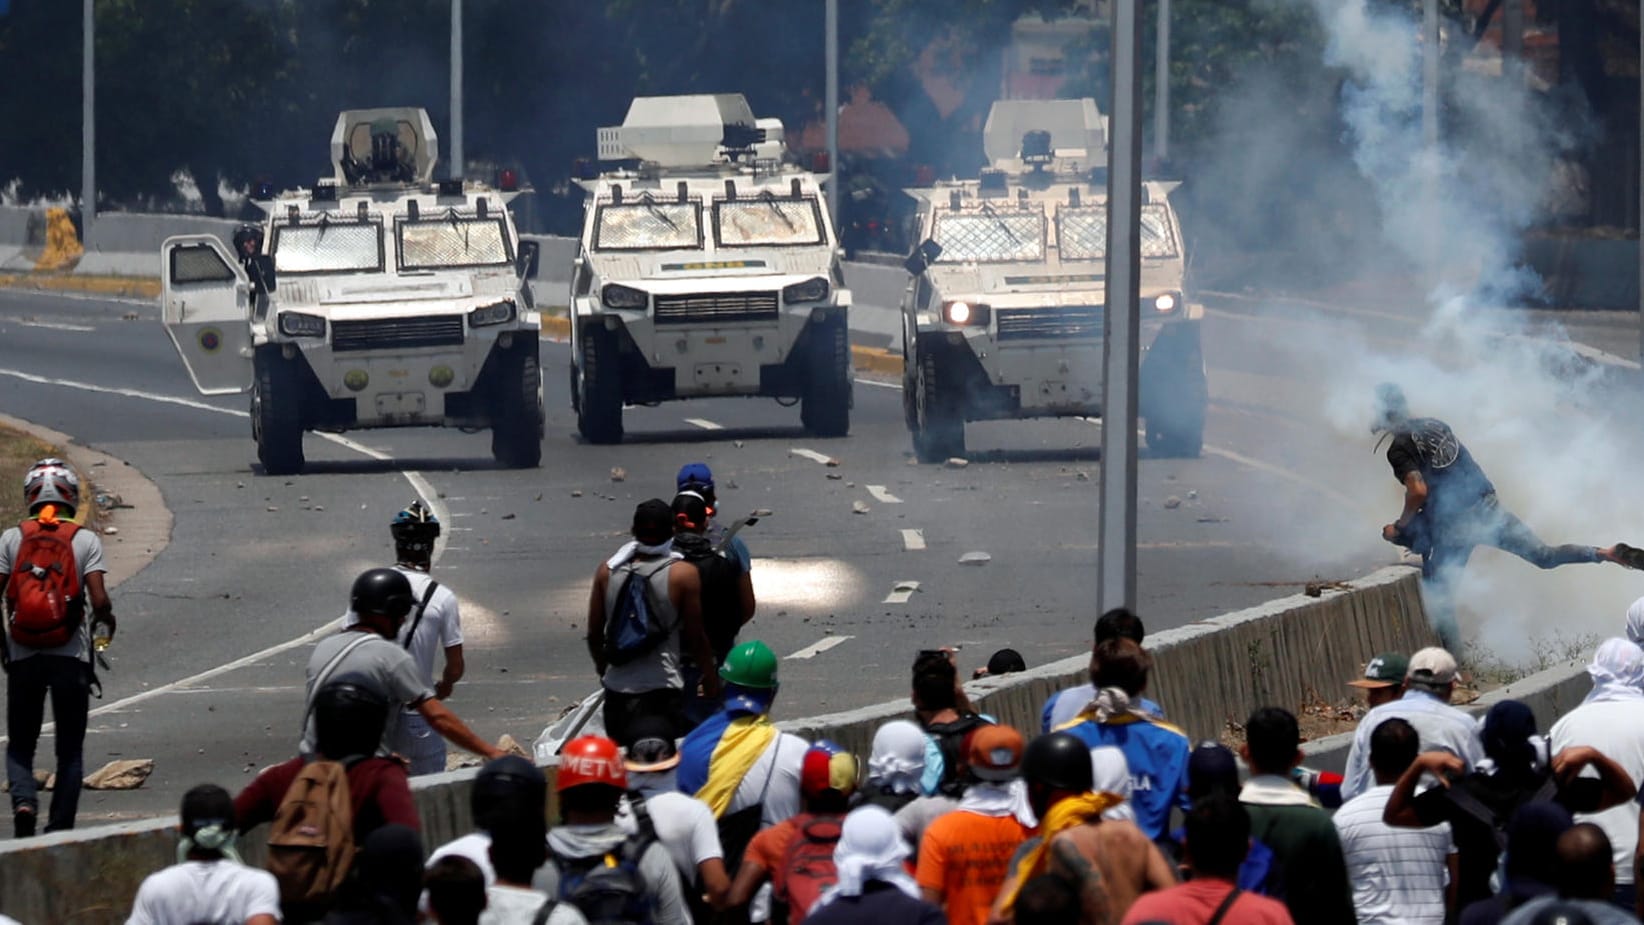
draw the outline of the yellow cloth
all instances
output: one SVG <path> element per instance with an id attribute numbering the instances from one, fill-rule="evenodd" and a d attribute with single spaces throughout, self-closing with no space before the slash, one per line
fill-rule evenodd
<path id="1" fill-rule="evenodd" d="M 710 759 L 707 780 L 695 796 L 709 806 L 716 819 L 724 816 L 739 785 L 778 734 L 776 727 L 764 715 L 752 715 L 738 718 L 729 723 L 716 746 Z"/>
<path id="2" fill-rule="evenodd" d="M 1097 820 L 1104 811 L 1122 802 L 1122 798 L 1113 793 L 1099 792 L 1065 798 L 1050 808 L 1040 823 L 1039 842 L 1018 864 L 1014 872 L 1014 884 L 1005 899 L 1003 909 L 1007 912 L 1011 910 L 1022 887 L 1030 878 L 1044 872 L 1050 843 L 1054 837 L 1065 830 Z"/>

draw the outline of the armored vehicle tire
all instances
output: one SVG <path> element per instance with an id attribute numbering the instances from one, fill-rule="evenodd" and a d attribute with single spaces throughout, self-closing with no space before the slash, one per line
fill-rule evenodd
<path id="1" fill-rule="evenodd" d="M 1156 423 L 1152 417 L 1145 421 L 1148 450 L 1155 456 L 1167 458 L 1197 458 L 1202 454 L 1204 422 L 1204 408 L 1193 410 L 1183 409 Z"/>
<path id="2" fill-rule="evenodd" d="M 287 475 L 299 473 L 304 468 L 303 430 L 298 403 L 300 397 L 296 364 L 264 350 L 254 360 L 255 379 L 252 400 L 253 435 L 257 444 L 259 461 L 267 475 Z"/>
<path id="3" fill-rule="evenodd" d="M 915 384 L 915 401 L 918 420 L 912 435 L 916 457 L 920 463 L 940 463 L 951 457 L 962 456 L 966 453 L 963 414 L 951 389 L 945 389 L 940 373 L 942 365 L 934 354 L 926 353 L 921 356 Z"/>
<path id="4" fill-rule="evenodd" d="M 578 397 L 578 428 L 584 439 L 593 444 L 617 444 L 623 439 L 621 376 L 618 349 L 614 335 L 600 327 L 585 331 L 582 346 L 582 374 Z"/>
<path id="5" fill-rule="evenodd" d="M 849 432 L 851 393 L 851 362 L 847 327 L 842 323 L 830 323 L 817 329 L 811 347 L 806 393 L 802 399 L 801 417 L 805 427 L 818 437 L 843 437 Z"/>
<path id="6" fill-rule="evenodd" d="M 536 468 L 541 462 L 544 417 L 540 399 L 541 389 L 541 371 L 534 343 L 523 349 L 516 349 L 504 354 L 499 371 L 497 406 L 492 431 L 492 453 L 498 464 L 511 468 Z"/>

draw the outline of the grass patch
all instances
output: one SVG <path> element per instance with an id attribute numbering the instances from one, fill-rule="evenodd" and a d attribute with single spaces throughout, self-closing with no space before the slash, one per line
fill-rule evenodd
<path id="1" fill-rule="evenodd" d="M 26 515 L 21 488 L 24 474 L 33 463 L 44 457 L 62 455 L 60 450 L 21 431 L 0 424 L 0 528 L 16 524 Z"/>
<path id="2" fill-rule="evenodd" d="M 1571 660 L 1587 660 L 1605 637 L 1597 633 L 1575 633 L 1556 630 L 1549 633 L 1540 634 L 1530 639 L 1529 655 L 1520 661 L 1510 661 L 1475 638 L 1467 640 L 1464 647 L 1465 657 L 1461 663 L 1462 670 L 1472 677 L 1474 686 L 1485 689 L 1503 686 Z"/>

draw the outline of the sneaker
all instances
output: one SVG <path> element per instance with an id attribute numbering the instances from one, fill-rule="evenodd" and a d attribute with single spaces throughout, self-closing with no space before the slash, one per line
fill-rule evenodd
<path id="1" fill-rule="evenodd" d="M 1644 550 L 1624 543 L 1618 543 L 1612 548 L 1617 562 L 1628 568 L 1644 570 Z"/>
<path id="2" fill-rule="evenodd" d="M 36 831 L 36 811 L 31 807 L 24 806 L 14 809 L 14 838 L 25 838 L 34 836 Z"/>

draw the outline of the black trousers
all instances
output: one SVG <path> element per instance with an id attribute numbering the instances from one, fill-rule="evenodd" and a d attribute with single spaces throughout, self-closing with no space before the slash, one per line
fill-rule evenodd
<path id="1" fill-rule="evenodd" d="M 88 719 L 90 680 L 89 664 L 73 657 L 40 654 L 10 662 L 7 677 L 7 730 L 6 764 L 13 810 L 26 806 L 37 811 L 38 801 L 33 765 L 48 694 L 55 723 L 56 783 L 45 831 L 73 829 L 83 778 L 83 748 Z"/>

